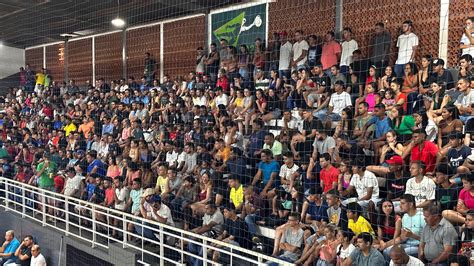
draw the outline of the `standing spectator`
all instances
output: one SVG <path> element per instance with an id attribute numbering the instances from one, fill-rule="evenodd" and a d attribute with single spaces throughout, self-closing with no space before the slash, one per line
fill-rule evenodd
<path id="1" fill-rule="evenodd" d="M 45 257 L 41 254 L 41 250 L 39 245 L 36 244 L 32 246 L 31 251 L 32 256 L 31 261 L 31 266 L 44 266 L 48 265 L 46 263 Z"/>
<path id="2" fill-rule="evenodd" d="M 373 242 L 373 238 L 371 234 L 365 232 L 357 235 L 356 240 L 358 248 L 354 250 L 346 260 L 342 264 L 343 266 L 358 265 L 376 266 L 377 265 L 385 265 L 385 261 L 384 258 L 380 252 L 372 246 Z"/>
<path id="3" fill-rule="evenodd" d="M 441 215 L 442 210 L 441 206 L 437 201 L 424 208 L 423 213 L 426 224 L 421 234 L 419 250 L 419 258 L 424 259 L 429 264 L 442 264 L 446 262 L 450 253 L 454 252 L 454 246 L 456 243 L 458 235 L 452 224 Z"/>
<path id="4" fill-rule="evenodd" d="M 15 238 L 13 230 L 7 230 L 5 234 L 5 240 L 0 248 L 0 265 L 5 265 L 9 263 L 15 262 L 17 258 L 15 255 L 16 250 L 17 250 L 20 245 L 20 243 L 17 238 Z"/>
<path id="5" fill-rule="evenodd" d="M 348 27 L 347 27 L 343 29 L 343 36 L 344 40 L 341 45 L 342 49 L 340 64 L 340 70 L 342 74 L 347 75 L 349 72 L 349 67 L 353 60 L 352 55 L 353 57 L 353 52 L 358 49 L 358 43 L 353 39 L 352 38 L 352 29 Z"/>
<path id="6" fill-rule="evenodd" d="M 279 58 L 279 69 L 278 67 L 280 77 L 285 77 L 290 80 L 290 74 L 291 70 L 290 66 L 291 54 L 293 49 L 293 45 L 291 43 L 288 39 L 288 34 L 285 30 L 280 33 L 281 43 Z"/>
<path id="7" fill-rule="evenodd" d="M 410 19 L 403 22 L 402 28 L 403 34 L 400 35 L 397 40 L 398 54 L 394 69 L 397 77 L 402 77 L 404 73 L 404 68 L 407 63 L 415 61 L 416 52 L 418 47 L 418 36 L 412 32 L 413 28 L 413 23 Z"/>
<path id="8" fill-rule="evenodd" d="M 210 48 L 210 52 L 204 61 L 204 63 L 206 66 L 206 70 L 208 75 L 209 75 L 211 83 L 214 84 L 217 82 L 217 76 L 219 68 L 220 60 L 219 54 L 217 51 L 217 46 L 215 43 L 211 43 Z"/>
<path id="9" fill-rule="evenodd" d="M 332 66 L 337 64 L 340 58 L 341 54 L 341 48 L 340 44 L 336 41 L 335 40 L 335 36 L 334 32 L 330 31 L 326 33 L 325 39 L 325 43 L 323 44 L 321 58 L 321 63 L 323 67 L 323 70 L 327 73 L 325 74 L 330 75 L 330 69 Z"/>
<path id="10" fill-rule="evenodd" d="M 321 64 L 322 45 L 321 44 L 319 38 L 315 35 L 310 35 L 308 39 L 309 44 L 308 53 L 308 65 L 311 70 L 316 66 L 320 66 Z"/>
<path id="11" fill-rule="evenodd" d="M 304 38 L 303 31 L 298 29 L 295 33 L 295 38 L 296 42 L 294 43 L 292 48 L 293 56 L 291 64 L 292 69 L 294 69 L 298 70 L 306 67 L 307 58 L 309 46 L 307 42 Z"/>
<path id="12" fill-rule="evenodd" d="M 197 75 L 203 75 L 205 72 L 205 65 L 206 55 L 204 50 L 203 47 L 198 47 L 197 50 L 196 64 L 196 68 L 195 71 Z"/>
<path id="13" fill-rule="evenodd" d="M 462 37 L 461 36 L 460 44 L 459 48 L 462 49 L 462 55 L 469 54 L 473 57 L 474 57 L 474 17 L 470 17 L 465 21 L 465 25 Z"/>
<path id="14" fill-rule="evenodd" d="M 378 22 L 375 26 L 375 33 L 371 42 L 371 45 L 368 46 L 371 48 L 370 59 L 372 65 L 376 66 L 376 68 L 380 70 L 379 74 L 381 73 L 385 73 L 385 69 L 388 65 L 389 61 L 390 50 L 391 44 L 391 36 L 389 32 L 385 28 L 384 23 Z"/>

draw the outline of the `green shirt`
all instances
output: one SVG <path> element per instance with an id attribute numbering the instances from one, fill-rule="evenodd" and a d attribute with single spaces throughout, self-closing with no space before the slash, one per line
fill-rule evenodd
<path id="1" fill-rule="evenodd" d="M 51 162 L 50 160 L 49 165 L 41 175 L 39 178 L 38 184 L 40 188 L 43 188 L 54 187 L 54 180 L 52 176 L 49 175 L 56 171 L 57 165 L 52 160 Z M 44 162 L 41 162 L 37 167 L 37 172 L 38 172 L 42 170 L 44 166 Z"/>
<path id="2" fill-rule="evenodd" d="M 271 148 L 266 144 L 263 145 L 263 149 L 270 149 L 272 152 L 273 156 L 278 156 L 282 154 L 282 145 L 279 141 L 275 140 Z"/>
<path id="3" fill-rule="evenodd" d="M 415 125 L 415 120 L 413 116 L 411 115 L 407 115 L 402 118 L 402 121 L 398 127 L 395 127 L 394 125 L 394 129 L 398 136 L 399 135 L 410 135 L 413 133 L 413 129 Z"/>

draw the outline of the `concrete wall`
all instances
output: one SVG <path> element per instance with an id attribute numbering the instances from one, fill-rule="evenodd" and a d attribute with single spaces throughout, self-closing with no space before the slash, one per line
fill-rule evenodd
<path id="1" fill-rule="evenodd" d="M 0 79 L 7 77 L 19 72 L 19 68 L 25 65 L 25 50 L 11 47 L 3 45 L 0 45 Z"/>
<path id="2" fill-rule="evenodd" d="M 116 243 L 110 244 L 108 250 L 97 248 L 92 248 L 90 244 L 76 239 L 72 237 L 67 237 L 63 234 L 49 227 L 44 227 L 37 223 L 27 218 L 22 219 L 19 215 L 14 214 L 11 212 L 5 212 L 2 207 L 0 211 L 0 236 L 3 243 L 3 236 L 7 230 L 14 230 L 16 236 L 19 240 L 26 235 L 33 235 L 37 240 L 47 261 L 47 266 L 59 266 L 66 265 L 66 249 L 68 245 L 72 246 L 96 257 L 115 265 L 131 266 L 136 265 L 137 258 L 136 253 L 131 250 L 122 248 L 120 244 Z"/>

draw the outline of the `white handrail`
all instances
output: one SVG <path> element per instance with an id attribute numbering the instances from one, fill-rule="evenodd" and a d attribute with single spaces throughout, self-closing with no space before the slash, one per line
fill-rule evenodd
<path id="1" fill-rule="evenodd" d="M 157 257 L 161 265 L 165 262 L 178 263 L 163 255 L 164 248 L 179 252 L 181 258 L 187 255 L 211 264 L 216 263 L 207 258 L 208 250 L 215 250 L 222 254 L 228 254 L 232 260 L 236 258 L 258 265 L 264 265 L 263 261 L 274 262 L 280 265 L 293 265 L 287 262 L 237 246 L 231 246 L 224 242 L 158 222 L 140 217 L 134 216 L 128 213 L 78 199 L 42 189 L 0 176 L 0 192 L 4 192 L 5 196 L 0 198 L 5 200 L 4 209 L 11 211 L 34 220 L 63 232 L 66 236 L 71 235 L 88 242 L 95 246 L 106 248 L 111 241 L 117 242 L 116 239 L 97 231 L 96 227 L 101 226 L 107 228 L 113 227 L 106 222 L 98 220 L 96 216 L 100 214 L 106 221 L 112 218 L 122 221 L 123 227 L 114 227 L 116 231 L 123 234 L 123 248 L 132 248 L 142 253 L 141 261 L 145 262 L 144 254 Z M 141 235 L 127 231 L 126 224 L 133 224 L 152 231 L 160 236 L 158 241 L 144 237 L 143 230 Z M 203 248 L 203 256 L 190 253 L 183 245 L 183 241 L 193 243 Z M 60 208 L 57 203 L 65 204 L 65 206 L 79 207 L 93 214 L 90 218 L 72 212 L 67 208 Z M 159 246 L 160 254 L 153 253 L 143 248 L 145 241 Z M 92 228 L 82 226 L 71 221 L 71 217 L 92 222 Z M 52 218 L 65 223 L 65 230 L 47 222 L 47 218 Z M 180 241 L 179 247 L 168 245 L 163 239 L 169 236 Z M 64 218 L 54 217 L 47 213 L 48 208 L 65 214 Z M 135 237 L 141 241 L 141 246 L 133 245 L 127 241 L 127 236 Z M 38 212 L 42 214 L 41 220 L 33 216 L 28 215 L 26 211 Z M 92 240 L 82 236 L 81 230 L 92 232 Z M 27 205 L 27 201 L 41 205 L 40 211 Z M 97 236 L 107 240 L 106 245 L 98 241 Z M 79 229 L 79 233 L 71 232 L 71 225 Z M 55 200 L 54 206 L 47 204 L 48 200 Z M 230 251 L 219 248 L 211 245 L 230 248 Z M 41 196 L 41 201 L 36 200 L 34 195 Z M 21 211 L 17 210 L 15 206 L 21 206 Z M 250 257 L 255 257 L 255 260 Z"/>

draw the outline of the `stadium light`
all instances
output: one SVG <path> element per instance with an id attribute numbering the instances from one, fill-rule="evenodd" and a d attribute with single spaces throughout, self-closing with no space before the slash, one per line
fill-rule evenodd
<path id="1" fill-rule="evenodd" d="M 117 17 L 111 21 L 112 25 L 118 28 L 121 28 L 125 26 L 125 22 L 124 19 L 120 18 L 119 14 L 120 12 L 120 0 L 117 0 Z"/>

